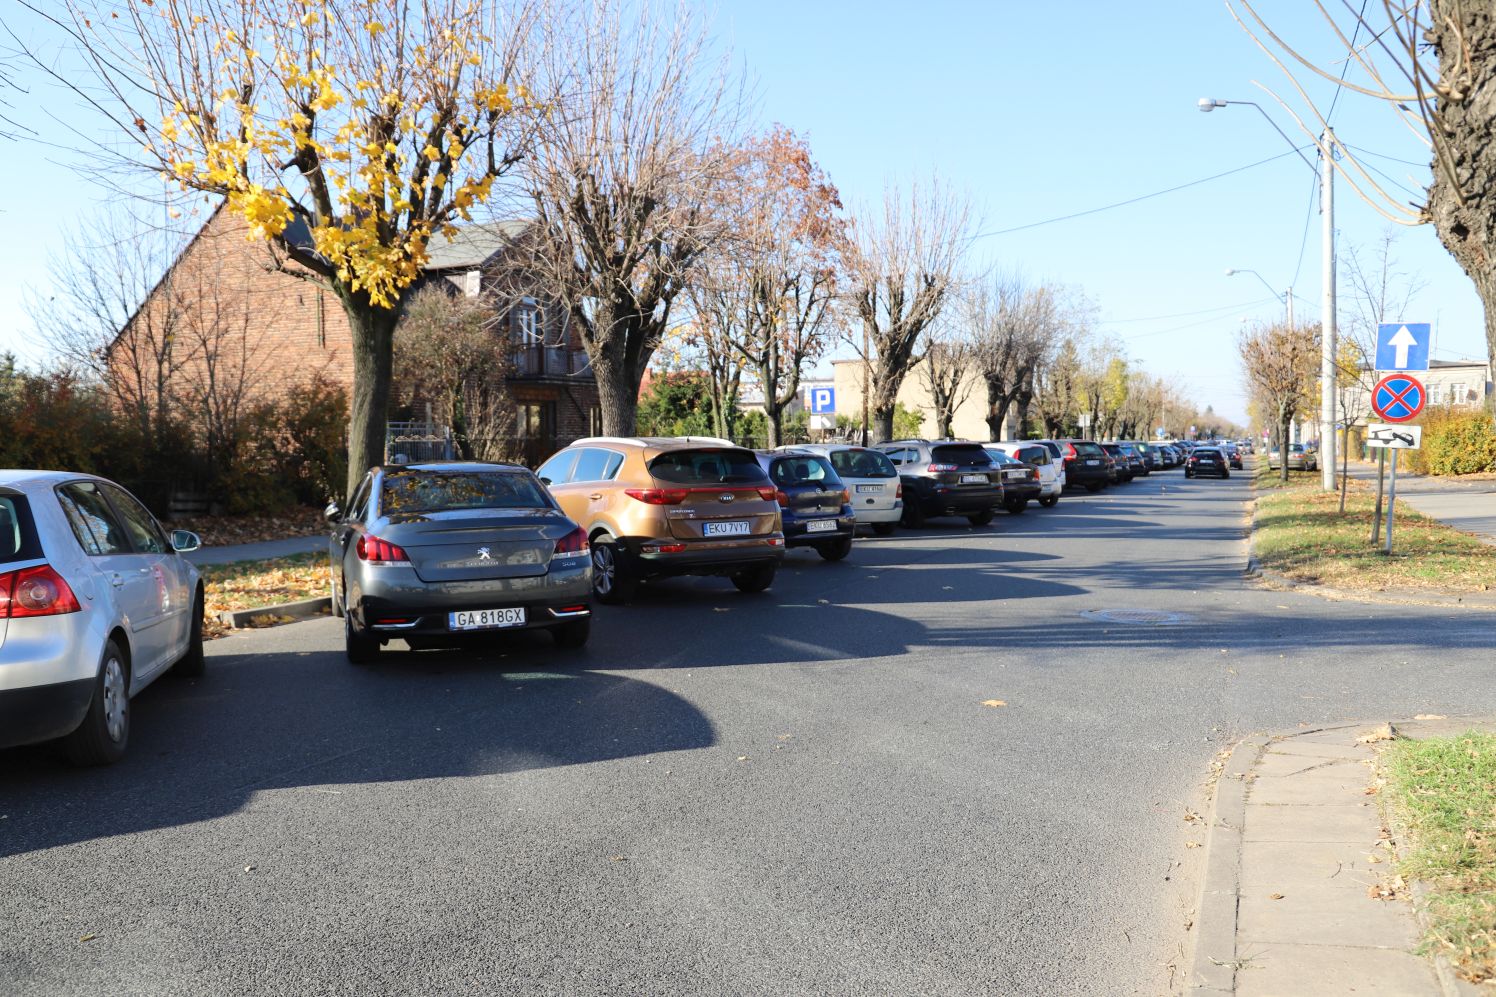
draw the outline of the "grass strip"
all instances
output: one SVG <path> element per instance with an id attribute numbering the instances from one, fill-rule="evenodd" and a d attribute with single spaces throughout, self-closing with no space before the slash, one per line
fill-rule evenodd
<path id="1" fill-rule="evenodd" d="M 1318 474 L 1291 472 L 1289 483 L 1283 487 L 1276 476 L 1259 471 L 1253 538 L 1254 551 L 1261 565 L 1295 580 L 1325 584 L 1346 590 L 1365 592 L 1404 589 L 1466 593 L 1496 590 L 1496 548 L 1399 503 L 1396 511 L 1393 555 L 1385 555 L 1382 545 L 1372 546 L 1370 539 L 1376 496 L 1361 482 L 1351 481 L 1344 514 L 1339 513 L 1339 495 L 1320 491 Z"/>
<path id="2" fill-rule="evenodd" d="M 1422 903 L 1427 927 L 1422 951 L 1444 955 L 1462 976 L 1475 982 L 1496 979 L 1496 735 L 1471 732 L 1455 737 L 1397 741 L 1388 747 L 1380 758 L 1387 784 L 1382 794 L 1395 819 L 1406 831 L 1399 871 L 1405 878 L 1422 880 L 1429 889 Z"/>

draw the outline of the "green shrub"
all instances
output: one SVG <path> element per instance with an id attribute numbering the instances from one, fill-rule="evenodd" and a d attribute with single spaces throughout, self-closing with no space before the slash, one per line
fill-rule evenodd
<path id="1" fill-rule="evenodd" d="M 1489 413 L 1462 409 L 1441 408 L 1427 411 L 1419 422 L 1423 428 L 1422 449 L 1405 452 L 1409 468 L 1418 473 L 1457 475 L 1496 471 L 1496 424 Z"/>

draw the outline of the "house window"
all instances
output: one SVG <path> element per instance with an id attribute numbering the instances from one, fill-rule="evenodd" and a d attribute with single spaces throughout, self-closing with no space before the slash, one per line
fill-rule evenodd
<path id="1" fill-rule="evenodd" d="M 1465 395 L 1465 385 L 1459 382 L 1455 382 L 1450 385 L 1449 403 L 1453 405 L 1463 404 L 1466 400 Z"/>
<path id="2" fill-rule="evenodd" d="M 517 420 L 517 435 L 523 439 L 548 439 L 554 436 L 556 407 L 555 402 L 521 402 L 516 406 Z"/>
<path id="3" fill-rule="evenodd" d="M 541 342 L 541 311 L 533 298 L 522 298 L 513 311 L 513 340 L 517 346 L 524 347 L 535 345 Z"/>
<path id="4" fill-rule="evenodd" d="M 1442 387 L 1439 383 L 1435 382 L 1427 385 L 1428 393 L 1427 405 L 1437 406 L 1442 403 L 1441 396 Z"/>
<path id="5" fill-rule="evenodd" d="M 463 274 L 462 289 L 466 297 L 478 297 L 481 292 L 481 270 L 474 269 Z"/>

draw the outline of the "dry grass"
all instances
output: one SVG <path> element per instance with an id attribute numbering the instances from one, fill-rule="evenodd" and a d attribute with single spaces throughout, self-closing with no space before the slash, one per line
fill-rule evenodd
<path id="1" fill-rule="evenodd" d="M 201 570 L 205 585 L 205 609 L 210 618 L 222 611 L 233 611 L 281 604 L 328 595 L 330 576 L 327 555 L 319 553 L 309 553 L 288 557 L 203 566 Z"/>

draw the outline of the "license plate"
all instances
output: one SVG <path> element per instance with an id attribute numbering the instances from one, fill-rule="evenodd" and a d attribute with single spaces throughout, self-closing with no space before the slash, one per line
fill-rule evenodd
<path id="1" fill-rule="evenodd" d="M 990 483 L 988 476 L 985 474 L 963 474 L 960 478 L 960 484 L 986 484 Z"/>
<path id="2" fill-rule="evenodd" d="M 703 524 L 703 536 L 723 536 L 746 535 L 750 534 L 750 525 L 748 521 L 729 521 L 725 522 L 708 522 Z"/>
<path id="3" fill-rule="evenodd" d="M 1020 470 L 1011 470 L 1003 472 L 1005 480 L 1011 480 L 1025 478 L 1027 477 L 1027 472 Z"/>
<path id="4" fill-rule="evenodd" d="M 1086 465 L 1094 466 L 1100 463 L 1099 459 L 1087 459 L 1085 462 Z"/>
<path id="5" fill-rule="evenodd" d="M 833 520 L 819 520 L 817 521 L 811 521 L 806 524 L 806 531 L 812 533 L 834 531 L 837 527 L 837 523 Z"/>
<path id="6" fill-rule="evenodd" d="M 453 630 L 468 630 L 525 626 L 527 621 L 526 608 L 506 608 L 472 611 L 453 612 L 449 614 L 449 628 Z"/>
<path id="7" fill-rule="evenodd" d="M 877 484 L 858 484 L 855 491 L 859 494 L 877 494 L 884 492 L 884 486 Z"/>

